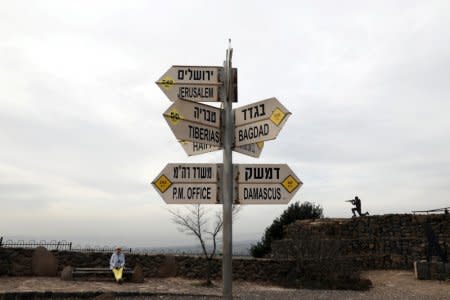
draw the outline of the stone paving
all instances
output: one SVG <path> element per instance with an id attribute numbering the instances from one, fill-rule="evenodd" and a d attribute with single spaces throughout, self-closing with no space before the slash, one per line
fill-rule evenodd
<path id="1" fill-rule="evenodd" d="M 0 295 L 10 293 L 42 293 L 46 292 L 55 296 L 68 295 L 84 295 L 84 300 L 90 294 L 91 298 L 102 293 L 109 296 L 102 299 L 203 299 L 220 298 L 222 291 L 220 282 L 216 282 L 216 287 L 210 288 L 199 286 L 200 281 L 178 278 L 149 278 L 143 284 L 127 283 L 118 286 L 115 282 L 99 281 L 62 281 L 58 278 L 50 277 L 0 277 Z M 352 291 L 289 289 L 263 284 L 244 282 L 233 282 L 234 296 L 241 299 L 446 299 L 450 299 L 450 281 L 441 282 L 437 281 L 423 281 L 415 280 L 412 272 L 408 271 L 373 271 L 365 272 L 363 276 L 372 280 L 374 286 L 371 290 L 363 292 Z"/>

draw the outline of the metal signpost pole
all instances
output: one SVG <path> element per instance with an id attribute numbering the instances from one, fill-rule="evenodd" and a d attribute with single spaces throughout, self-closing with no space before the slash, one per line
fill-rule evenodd
<path id="1" fill-rule="evenodd" d="M 233 191 L 233 175 L 232 152 L 232 146 L 234 139 L 234 122 L 232 112 L 232 101 L 230 94 L 232 89 L 231 85 L 232 83 L 231 79 L 232 65 L 231 61 L 232 55 L 232 49 L 230 44 L 226 53 L 226 60 L 224 64 L 225 98 L 223 103 L 224 107 L 224 115 L 223 122 L 224 126 L 223 139 L 223 174 L 222 178 L 223 182 L 222 188 L 223 196 L 223 251 L 222 272 L 223 284 L 223 297 L 226 299 L 232 299 L 232 213 Z"/>

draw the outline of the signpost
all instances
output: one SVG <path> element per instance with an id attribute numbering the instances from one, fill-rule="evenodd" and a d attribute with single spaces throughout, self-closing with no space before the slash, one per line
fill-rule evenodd
<path id="1" fill-rule="evenodd" d="M 212 66 L 172 66 L 156 83 L 170 100 L 174 102 L 163 114 L 171 129 L 188 155 L 194 155 L 223 150 L 223 164 L 168 164 L 151 183 L 167 204 L 214 204 L 221 203 L 223 207 L 223 256 L 222 263 L 223 295 L 225 299 L 232 299 L 232 204 L 287 204 L 303 184 L 286 164 L 246 164 L 232 165 L 232 151 L 259 158 L 265 141 L 275 139 L 291 113 L 275 98 L 266 99 L 232 110 L 232 102 L 237 102 L 237 69 L 232 67 L 232 47 L 226 50 L 226 59 L 222 67 Z M 222 103 L 222 109 L 198 102 L 218 102 Z"/>
<path id="2" fill-rule="evenodd" d="M 176 164 L 172 163 L 167 165 L 153 181 L 152 184 L 167 204 L 215 204 L 219 203 L 218 183 L 219 179 L 219 164 Z"/>
<path id="3" fill-rule="evenodd" d="M 239 164 L 235 167 L 237 174 L 237 182 L 238 190 L 236 203 L 243 204 L 287 204 L 303 184 L 289 167 L 287 164 Z"/>

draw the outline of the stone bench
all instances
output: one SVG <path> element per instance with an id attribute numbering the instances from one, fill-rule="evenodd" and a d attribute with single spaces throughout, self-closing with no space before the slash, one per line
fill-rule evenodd
<path id="1" fill-rule="evenodd" d="M 108 268 L 97 268 L 75 267 L 72 271 L 72 278 L 88 278 L 92 277 L 97 278 L 114 278 L 114 276 L 112 270 Z M 126 279 L 131 279 L 134 273 L 134 270 L 130 268 L 124 268 L 123 273 L 123 277 Z"/>

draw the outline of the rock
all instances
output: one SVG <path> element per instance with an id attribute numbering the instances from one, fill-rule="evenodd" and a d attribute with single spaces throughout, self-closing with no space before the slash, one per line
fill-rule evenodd
<path id="1" fill-rule="evenodd" d="M 113 293 L 109 292 L 108 293 L 104 293 L 98 296 L 92 299 L 99 300 L 114 300 L 115 298 Z"/>
<path id="2" fill-rule="evenodd" d="M 133 273 L 131 281 L 135 283 L 143 283 L 144 281 L 144 273 L 142 268 L 139 264 L 135 266 L 133 270 Z"/>
<path id="3" fill-rule="evenodd" d="M 450 263 L 446 263 L 444 267 L 445 268 L 445 272 L 448 278 L 450 278 Z"/>
<path id="4" fill-rule="evenodd" d="M 0 276 L 4 275 L 8 275 L 9 273 L 9 271 L 10 267 L 8 262 L 7 261 L 5 262 L 1 262 L 0 265 Z"/>
<path id="5" fill-rule="evenodd" d="M 39 276 L 57 276 L 58 261 L 57 260 L 53 253 L 49 252 L 46 248 L 42 247 L 37 247 L 34 251 L 32 258 L 32 271 L 34 275 Z"/>
<path id="6" fill-rule="evenodd" d="M 421 260 L 419 261 L 415 261 L 414 264 L 414 268 L 415 278 L 419 280 L 429 280 L 430 278 L 430 270 L 429 263 L 425 260 Z"/>
<path id="7" fill-rule="evenodd" d="M 176 260 L 174 256 L 168 255 L 167 254 L 164 261 L 160 267 L 158 273 L 158 277 L 174 277 L 177 275 L 177 271 L 178 269 Z"/>
<path id="8" fill-rule="evenodd" d="M 444 263 L 440 262 L 431 262 L 430 265 L 430 276 L 432 280 L 445 280 L 445 267 Z"/>
<path id="9" fill-rule="evenodd" d="M 73 278 L 73 267 L 69 266 L 65 266 L 61 273 L 61 280 L 66 281 L 71 281 Z"/>

